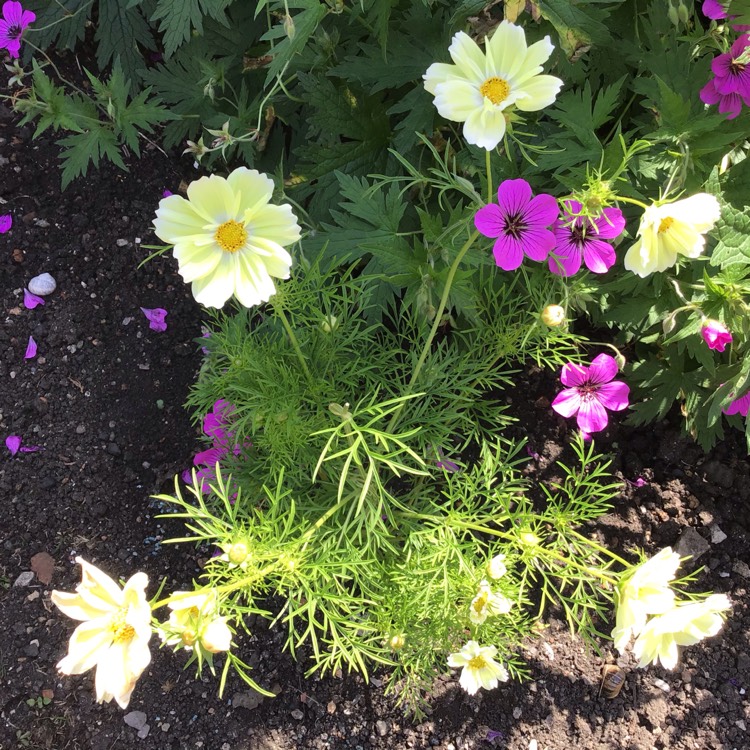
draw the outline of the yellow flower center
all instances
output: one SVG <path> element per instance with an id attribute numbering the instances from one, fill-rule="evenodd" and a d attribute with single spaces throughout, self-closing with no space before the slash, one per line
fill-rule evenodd
<path id="1" fill-rule="evenodd" d="M 477 655 L 469 661 L 467 666 L 472 670 L 479 670 L 484 669 L 487 665 L 487 663 L 483 656 Z"/>
<path id="2" fill-rule="evenodd" d="M 234 253 L 243 247 L 247 239 L 247 231 L 243 225 L 233 220 L 230 220 L 220 225 L 216 231 L 215 236 L 216 241 L 225 252 Z"/>
<path id="3" fill-rule="evenodd" d="M 671 227 L 675 220 L 671 217 L 665 217 L 660 223 L 658 229 L 658 233 L 662 233 L 667 231 Z"/>
<path id="4" fill-rule="evenodd" d="M 487 604 L 488 598 L 487 593 L 483 592 L 482 594 L 478 595 L 475 599 L 473 605 L 475 610 L 479 615 L 483 611 Z"/>
<path id="5" fill-rule="evenodd" d="M 480 90 L 481 96 L 488 98 L 494 105 L 498 105 L 506 99 L 510 92 L 510 86 L 504 79 L 497 77 L 490 77 L 481 85 Z"/>
<path id="6" fill-rule="evenodd" d="M 131 641 L 135 635 L 135 631 L 133 627 L 126 622 L 127 608 L 122 608 L 116 613 L 111 622 L 110 627 L 113 634 L 113 643 L 126 643 Z"/>

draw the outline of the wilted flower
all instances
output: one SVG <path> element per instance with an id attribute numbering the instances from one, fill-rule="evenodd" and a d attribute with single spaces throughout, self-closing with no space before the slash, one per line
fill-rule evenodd
<path id="1" fill-rule="evenodd" d="M 483 647 L 476 641 L 470 640 L 463 646 L 459 652 L 450 654 L 447 660 L 448 665 L 452 667 L 463 667 L 459 681 L 462 688 L 472 695 L 476 694 L 481 687 L 488 690 L 496 688 L 499 681 L 506 682 L 509 676 L 507 670 L 502 665 L 495 662 L 493 657 L 497 656 L 497 648 L 493 646 Z"/>
<path id="2" fill-rule="evenodd" d="M 53 591 L 51 597 L 54 604 L 65 614 L 74 619 L 82 621 L 70 638 L 68 654 L 56 665 L 63 674 L 80 674 L 96 666 L 95 687 L 98 702 L 109 702 L 113 697 L 123 709 L 127 707 L 137 680 L 151 660 L 148 644 L 152 633 L 150 623 L 151 611 L 144 593 L 149 580 L 144 572 L 135 573 L 122 588 L 101 570 L 77 556 L 76 562 L 82 566 L 82 581 L 76 588 L 76 593 Z"/>
<path id="3" fill-rule="evenodd" d="M 656 271 L 663 271 L 676 264 L 679 253 L 691 259 L 700 256 L 705 247 L 704 233 L 712 229 L 720 215 L 720 204 L 714 196 L 704 193 L 699 193 L 688 198 L 663 205 L 652 205 L 644 211 L 637 234 L 637 239 L 625 255 L 624 267 L 643 278 Z"/>
<path id="4" fill-rule="evenodd" d="M 149 322 L 149 328 L 160 333 L 166 331 L 167 327 L 165 320 L 168 313 L 165 309 L 161 308 L 148 309 L 141 307 L 141 310 Z"/>
<path id="5" fill-rule="evenodd" d="M 494 149 L 504 137 L 506 130 L 506 111 L 513 107 L 526 112 L 537 111 L 553 103 L 563 83 L 560 79 L 547 75 L 541 75 L 542 65 L 550 56 L 553 46 L 548 36 L 527 48 L 524 30 L 520 27 L 503 20 L 490 38 L 485 39 L 485 53 L 465 32 L 459 32 L 453 37 L 449 52 L 454 64 L 433 63 L 424 75 L 424 84 L 427 91 L 435 97 L 434 104 L 441 116 L 453 121 L 465 123 L 463 131 L 467 142 L 488 150 Z"/>
<path id="6" fill-rule="evenodd" d="M 542 321 L 549 327 L 556 327 L 561 325 L 565 320 L 566 315 L 565 310 L 562 306 L 553 304 L 547 306 L 542 310 L 541 317 Z"/>
<path id="7" fill-rule="evenodd" d="M 11 229 L 12 225 L 12 214 L 6 214 L 4 215 L 0 215 L 0 234 L 7 233 Z"/>
<path id="8" fill-rule="evenodd" d="M 174 256 L 178 260 L 180 273 L 186 282 L 192 282 L 192 293 L 199 304 L 220 308 L 233 294 L 245 307 L 252 307 L 270 299 L 276 291 L 273 278 L 285 279 L 289 277 L 292 258 L 283 246 L 292 244 L 300 238 L 300 228 L 290 206 L 269 204 L 275 186 L 271 179 L 255 170 L 239 167 L 226 178 L 215 175 L 200 178 L 189 185 L 187 200 L 175 194 L 160 201 L 154 224 L 155 233 L 163 240 L 174 245 Z"/>
<path id="9" fill-rule="evenodd" d="M 565 418 L 576 415 L 579 428 L 586 433 L 598 432 L 606 428 L 608 421 L 607 409 L 618 412 L 628 407 L 629 386 L 623 382 L 613 380 L 618 371 L 616 360 L 609 355 L 599 354 L 588 367 L 570 362 L 562 367 L 561 382 L 569 387 L 559 393 L 550 406 Z"/>
<path id="10" fill-rule="evenodd" d="M 218 599 L 216 590 L 209 589 L 201 591 L 176 591 L 169 598 L 168 607 L 172 610 L 166 628 L 160 629 L 159 635 L 167 645 L 179 645 L 191 650 L 197 643 L 206 651 L 213 653 L 228 651 L 231 645 L 232 633 L 227 624 L 227 618 L 218 616 Z"/>
<path id="11" fill-rule="evenodd" d="M 472 623 L 479 625 L 485 622 L 488 617 L 493 615 L 506 614 L 512 609 L 512 602 L 501 594 L 493 593 L 487 580 L 482 580 L 480 584 L 479 591 L 472 601 L 470 606 L 469 617 Z"/>
<path id="12" fill-rule="evenodd" d="M 46 304 L 44 298 L 41 297 L 32 293 L 26 288 L 24 286 L 24 306 L 28 309 L 35 309 L 37 306 Z"/>
<path id="13" fill-rule="evenodd" d="M 668 546 L 652 558 L 635 567 L 619 585 L 617 591 L 616 625 L 612 632 L 615 647 L 622 653 L 633 635 L 638 637 L 646 624 L 647 615 L 663 614 L 674 606 L 674 594 L 669 584 L 674 578 L 680 563 L 680 556 Z"/>
<path id="14" fill-rule="evenodd" d="M 13 59 L 19 57 L 21 35 L 26 27 L 36 20 L 36 15 L 32 11 L 24 10 L 20 2 L 9 0 L 2 5 L 2 19 L 0 19 L 0 48 L 6 48 Z"/>
<path id="15" fill-rule="evenodd" d="M 709 348 L 721 352 L 725 350 L 726 345 L 731 343 L 733 339 L 731 332 L 721 322 L 711 319 L 705 319 L 700 330 L 703 339 Z"/>
<path id="16" fill-rule="evenodd" d="M 583 207 L 579 201 L 569 200 L 565 202 L 565 211 L 562 218 L 557 219 L 553 228 L 556 240 L 556 245 L 548 260 L 549 269 L 558 276 L 571 276 L 578 272 L 583 262 L 592 273 L 605 273 L 615 262 L 616 258 L 614 249 L 610 243 L 603 241 L 617 238 L 625 228 L 625 219 L 620 209 L 612 207 L 603 209 L 600 215 L 594 219 L 581 215 Z"/>
<path id="17" fill-rule="evenodd" d="M 722 412 L 727 415 L 739 414 L 746 417 L 750 408 L 750 391 L 749 391 L 741 397 L 734 400 L 727 406 L 722 409 Z"/>
<path id="18" fill-rule="evenodd" d="M 644 667 L 652 663 L 660 663 L 664 668 L 672 670 L 676 667 L 679 655 L 677 646 L 688 646 L 715 635 L 720 631 L 724 621 L 723 613 L 732 606 L 724 594 L 715 594 L 700 602 L 682 603 L 660 615 L 650 619 L 635 642 L 633 650 L 635 655 L 639 660 L 639 666 Z"/>
<path id="19" fill-rule="evenodd" d="M 505 563 L 506 558 L 505 554 L 500 553 L 494 556 L 488 563 L 487 568 L 489 577 L 495 580 L 502 578 L 507 572 L 507 567 Z"/>
<path id="20" fill-rule="evenodd" d="M 496 239 L 493 249 L 496 265 L 507 271 L 514 270 L 520 266 L 525 255 L 536 261 L 544 261 L 555 244 L 555 236 L 548 228 L 556 219 L 558 215 L 557 201 L 552 195 L 542 194 L 532 197 L 531 187 L 527 181 L 522 179 L 503 181 L 498 188 L 498 204 L 489 204 L 478 210 L 474 218 L 475 227 L 484 236 Z"/>

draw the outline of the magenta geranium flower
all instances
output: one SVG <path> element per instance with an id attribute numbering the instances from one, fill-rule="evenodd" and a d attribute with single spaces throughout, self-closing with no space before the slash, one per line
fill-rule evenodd
<path id="1" fill-rule="evenodd" d="M 739 398 L 732 401 L 728 406 L 723 408 L 722 412 L 727 415 L 739 414 L 743 416 L 747 416 L 750 409 L 750 390 L 746 394 Z"/>
<path id="2" fill-rule="evenodd" d="M 24 295 L 24 306 L 28 309 L 33 309 L 40 305 L 46 305 L 45 300 L 41 297 L 32 293 L 26 288 L 23 289 Z"/>
<path id="3" fill-rule="evenodd" d="M 141 307 L 141 310 L 149 322 L 149 328 L 155 331 L 162 332 L 167 329 L 167 325 L 165 321 L 165 318 L 168 313 L 165 309 L 159 308 L 149 309 Z"/>
<path id="4" fill-rule="evenodd" d="M 4 215 L 0 215 L 0 234 L 7 233 L 11 229 L 12 225 L 12 214 L 6 214 Z"/>
<path id="5" fill-rule="evenodd" d="M 0 48 L 7 48 L 11 57 L 18 58 L 20 49 L 20 40 L 24 29 L 31 23 L 36 20 L 36 16 L 33 12 L 23 9 L 21 3 L 14 0 L 9 0 L 3 3 L 2 10 L 2 19 L 0 19 Z"/>
<path id="6" fill-rule="evenodd" d="M 728 17 L 727 8 L 730 2 L 721 2 L 718 0 L 704 0 L 702 7 L 703 14 L 708 18 L 714 20 L 722 20 Z M 738 25 L 733 24 L 732 28 L 737 31 L 745 31 L 750 29 L 750 26 L 738 24 Z"/>
<path id="7" fill-rule="evenodd" d="M 474 219 L 475 227 L 484 236 L 496 239 L 493 249 L 496 264 L 505 271 L 514 270 L 520 266 L 525 255 L 536 261 L 544 261 L 555 244 L 555 235 L 548 228 L 556 221 L 558 214 L 557 201 L 552 195 L 542 194 L 532 197 L 532 191 L 529 183 L 522 179 L 505 180 L 498 188 L 498 204 L 489 204 L 476 212 Z"/>
<path id="8" fill-rule="evenodd" d="M 728 119 L 733 119 L 739 115 L 743 104 L 750 106 L 750 62 L 741 62 L 748 54 L 750 46 L 750 36 L 745 35 L 738 38 L 733 44 L 729 52 L 718 56 L 712 62 L 712 70 L 715 76 L 700 90 L 700 97 L 703 102 L 710 105 L 718 104 L 719 113 L 728 113 Z"/>
<path id="9" fill-rule="evenodd" d="M 588 367 L 570 362 L 562 367 L 561 382 L 569 387 L 559 393 L 551 405 L 556 412 L 566 418 L 577 415 L 577 424 L 584 433 L 593 433 L 605 429 L 608 423 L 607 410 L 618 411 L 623 410 L 628 406 L 629 386 L 623 382 L 613 380 L 619 370 L 614 358 L 605 354 L 599 354 Z"/>
<path id="10" fill-rule="evenodd" d="M 727 344 L 731 343 L 733 339 L 731 332 L 721 322 L 711 319 L 706 319 L 703 323 L 700 332 L 703 339 L 710 349 L 723 352 Z"/>
<path id="11" fill-rule="evenodd" d="M 605 273 L 616 261 L 614 248 L 606 240 L 613 240 L 623 232 L 626 222 L 619 208 L 606 208 L 598 218 L 592 219 L 580 215 L 583 207 L 579 201 L 569 200 L 564 203 L 564 215 L 555 222 L 553 229 L 556 240 L 556 245 L 548 260 L 550 270 L 557 275 L 571 276 L 578 272 L 583 262 L 592 273 Z"/>

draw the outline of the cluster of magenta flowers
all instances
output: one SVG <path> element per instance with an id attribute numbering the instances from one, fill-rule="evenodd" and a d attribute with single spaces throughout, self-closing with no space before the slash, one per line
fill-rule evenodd
<path id="1" fill-rule="evenodd" d="M 498 188 L 498 204 L 492 203 L 477 211 L 474 221 L 477 229 L 482 235 L 495 239 L 493 250 L 496 264 L 505 271 L 516 270 L 526 257 L 539 262 L 547 260 L 552 273 L 566 277 L 574 275 L 584 264 L 593 273 L 606 273 L 616 261 L 614 247 L 606 240 L 614 240 L 624 231 L 625 218 L 619 208 L 606 208 L 595 218 L 584 217 L 582 204 L 575 200 L 566 200 L 561 217 L 556 198 L 545 193 L 533 196 L 531 186 L 524 178 L 503 181 Z"/>
<path id="2" fill-rule="evenodd" d="M 11 58 L 19 58 L 21 39 L 23 32 L 30 24 L 36 20 L 36 16 L 33 12 L 23 9 L 21 3 L 14 0 L 7 0 L 2 7 L 2 18 L 0 18 L 0 48 L 6 48 Z"/>
<path id="3" fill-rule="evenodd" d="M 201 492 L 208 492 L 207 483 L 215 479 L 215 467 L 229 455 L 240 456 L 243 448 L 236 442 L 234 432 L 230 430 L 231 416 L 234 411 L 234 406 L 222 398 L 213 403 L 212 410 L 204 416 L 202 428 L 204 434 L 211 439 L 211 447 L 196 454 L 193 460 L 193 465 L 199 468 L 195 471 L 196 479 L 200 482 Z M 192 483 L 192 473 L 190 469 L 183 471 L 182 478 L 188 484 Z"/>
<path id="4" fill-rule="evenodd" d="M 710 105 L 718 105 L 718 111 L 723 114 L 727 114 L 728 119 L 733 119 L 740 115 L 743 104 L 750 107 L 750 34 L 742 34 L 732 45 L 729 52 L 719 55 L 713 59 L 711 66 L 714 77 L 700 90 L 700 97 L 703 102 Z"/>

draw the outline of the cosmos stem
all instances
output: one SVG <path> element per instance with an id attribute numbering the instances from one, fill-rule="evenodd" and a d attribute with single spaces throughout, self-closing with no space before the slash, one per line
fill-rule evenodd
<path id="1" fill-rule="evenodd" d="M 286 315 L 281 307 L 277 307 L 275 310 L 279 317 L 293 347 L 304 372 L 309 385 L 313 388 L 314 386 L 314 382 L 305 359 L 298 342 Z"/>
<path id="2" fill-rule="evenodd" d="M 487 181 L 488 203 L 493 203 L 493 190 L 491 168 L 491 151 L 486 149 L 486 169 Z"/>

